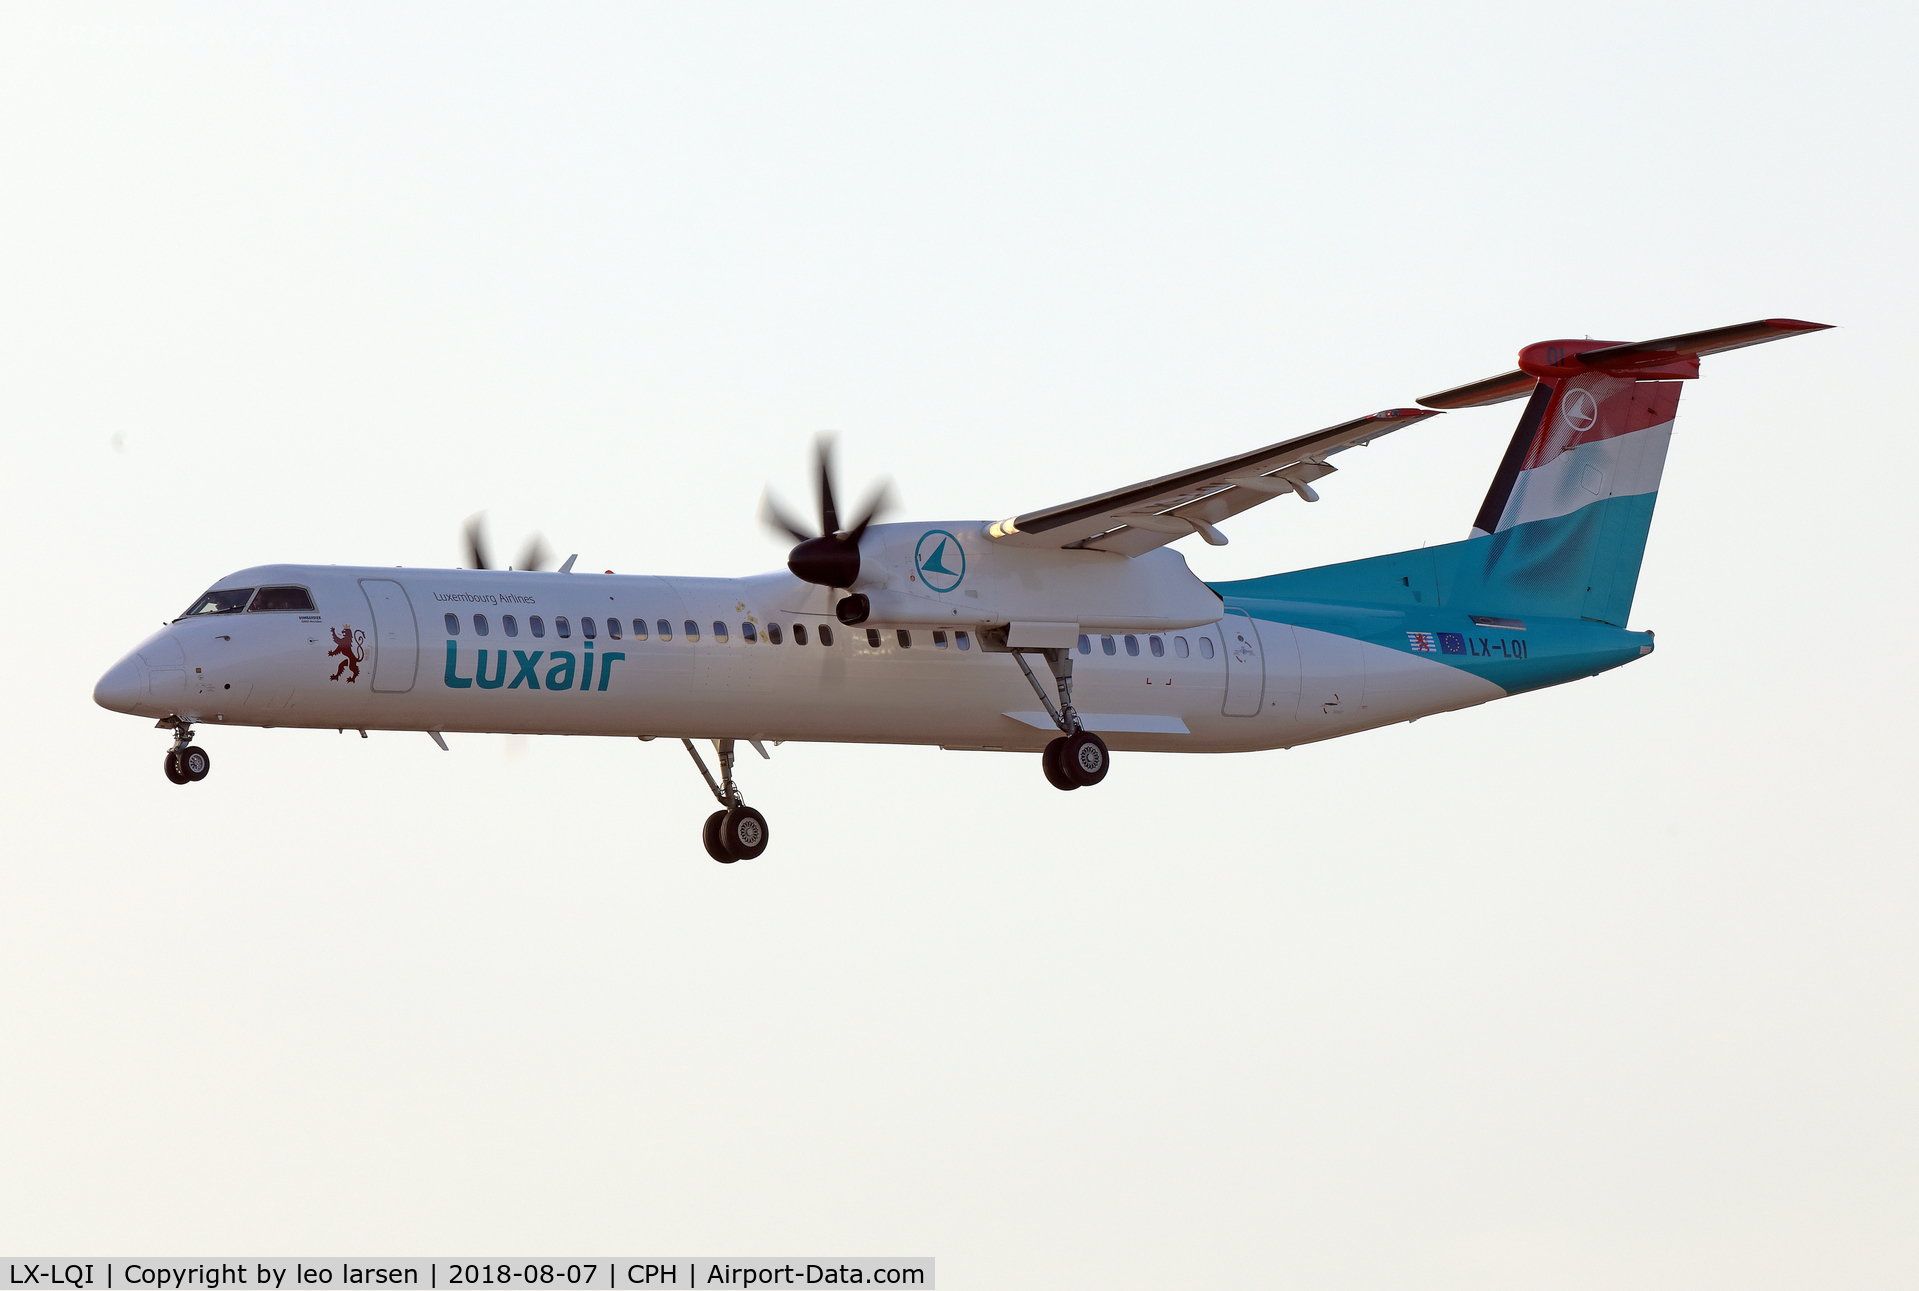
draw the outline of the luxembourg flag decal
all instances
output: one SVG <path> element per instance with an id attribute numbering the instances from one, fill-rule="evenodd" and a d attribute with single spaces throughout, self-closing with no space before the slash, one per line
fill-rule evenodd
<path id="1" fill-rule="evenodd" d="M 1408 631 L 1407 635 L 1410 649 L 1416 652 L 1437 652 L 1437 643 L 1434 633 L 1422 631 Z"/>

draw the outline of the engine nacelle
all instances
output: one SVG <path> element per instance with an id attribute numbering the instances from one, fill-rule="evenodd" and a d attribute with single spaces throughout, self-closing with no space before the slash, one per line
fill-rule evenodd
<path id="1" fill-rule="evenodd" d="M 972 628 L 1003 627 L 1015 622 L 1076 623 L 1086 632 L 1160 631 L 1194 627 L 1219 619 L 1221 599 L 1189 570 L 1181 553 L 1163 547 L 1136 557 L 1096 551 L 1006 546 L 986 539 L 981 522 L 872 525 L 860 545 L 859 577 L 843 599 L 822 587 L 798 587 L 781 607 L 787 613 L 831 614 L 847 625 Z"/>

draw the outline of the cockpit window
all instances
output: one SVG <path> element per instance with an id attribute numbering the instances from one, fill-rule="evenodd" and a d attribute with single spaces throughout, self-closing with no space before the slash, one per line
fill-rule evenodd
<path id="1" fill-rule="evenodd" d="M 295 586 L 261 587 L 249 608 L 250 612 L 275 611 L 314 611 L 313 599 L 305 588 Z"/>
<path id="2" fill-rule="evenodd" d="M 181 617 L 204 615 L 238 613 L 245 609 L 255 590 L 249 587 L 245 588 L 213 590 L 207 592 L 192 605 Z"/>

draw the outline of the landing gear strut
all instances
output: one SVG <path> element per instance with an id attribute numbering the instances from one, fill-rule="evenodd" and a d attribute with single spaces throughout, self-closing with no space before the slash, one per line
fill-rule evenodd
<path id="1" fill-rule="evenodd" d="M 1057 708 L 1025 658 L 1025 651 L 1010 651 L 1062 735 L 1048 744 L 1042 754 L 1042 768 L 1047 780 L 1057 788 L 1068 791 L 1097 784 L 1104 778 L 1110 766 L 1110 753 L 1100 736 L 1082 729 L 1081 719 L 1072 702 L 1073 657 L 1070 649 L 1047 648 L 1041 651 L 1055 680 L 1059 697 Z"/>
<path id="2" fill-rule="evenodd" d="M 720 780 L 716 782 L 691 740 L 683 739 L 683 743 L 722 808 L 707 818 L 701 836 L 707 852 L 714 860 L 725 864 L 754 859 L 763 853 L 769 841 L 768 823 L 760 812 L 746 805 L 733 776 L 735 740 L 719 739 L 713 741 L 721 768 Z"/>
<path id="3" fill-rule="evenodd" d="M 192 745 L 193 732 L 191 723 L 170 717 L 158 724 L 163 728 L 170 727 L 175 730 L 175 741 L 165 754 L 163 769 L 169 781 L 178 786 L 204 779 L 210 771 L 210 757 L 205 749 Z"/>

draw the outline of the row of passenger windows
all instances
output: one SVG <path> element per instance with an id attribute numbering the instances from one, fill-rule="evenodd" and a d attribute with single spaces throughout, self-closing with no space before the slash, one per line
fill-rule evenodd
<path id="1" fill-rule="evenodd" d="M 617 617 L 600 621 L 587 615 L 578 619 L 579 634 L 587 639 L 597 639 L 603 627 L 607 638 L 620 641 L 626 637 L 626 626 Z M 674 640 L 675 630 L 671 621 L 664 619 L 649 621 L 638 618 L 630 620 L 631 639 L 645 641 L 653 637 L 663 641 Z M 763 628 L 751 622 L 741 622 L 738 631 L 742 640 L 753 644 L 763 639 L 772 645 L 784 644 L 785 632 L 779 623 L 768 623 Z M 532 638 L 545 638 L 549 627 L 541 615 L 528 615 L 525 626 Z M 574 622 L 567 616 L 554 616 L 551 629 L 559 638 L 568 639 L 573 636 Z M 506 637 L 519 637 L 522 627 L 516 615 L 500 615 L 499 628 Z M 488 637 L 493 629 L 487 615 L 476 613 L 470 616 L 474 636 Z M 702 626 L 695 620 L 684 620 L 681 625 L 682 638 L 692 643 L 701 640 Z M 721 644 L 730 641 L 730 629 L 726 622 L 715 620 L 710 624 L 713 639 Z M 447 634 L 458 637 L 463 629 L 459 615 L 449 612 L 443 616 Z M 809 645 L 809 629 L 804 623 L 791 624 L 792 641 L 799 645 Z M 828 648 L 834 644 L 834 631 L 828 624 L 817 626 L 818 644 Z"/>
<path id="2" fill-rule="evenodd" d="M 647 620 L 636 618 L 630 621 L 632 639 L 671 641 L 674 637 L 673 623 L 667 619 Z M 760 626 L 748 621 L 739 623 L 739 636 L 747 644 L 763 640 L 774 645 L 784 644 L 785 631 L 778 622 Z M 930 633 L 933 648 L 967 651 L 973 647 L 969 632 L 937 630 Z M 1115 656 L 1122 640 L 1127 656 L 1138 657 L 1142 650 L 1138 635 L 1098 637 L 1104 655 Z M 602 624 L 593 617 L 583 616 L 578 620 L 579 631 L 586 640 L 598 638 Z M 514 614 L 500 615 L 499 628 L 506 637 L 519 637 L 522 625 Z M 473 635 L 486 638 L 493 629 L 487 614 L 471 614 Z M 554 616 L 551 628 L 559 638 L 570 639 L 574 624 L 568 616 Z M 543 616 L 529 615 L 525 625 L 532 638 L 544 638 L 548 632 Z M 623 640 L 626 631 L 621 619 L 607 618 L 603 624 L 608 639 Z M 681 625 L 682 638 L 692 643 L 701 640 L 701 625 L 695 620 L 684 620 Z M 1162 635 L 1149 635 L 1145 643 L 1152 657 L 1164 657 L 1168 648 Z M 1179 658 L 1188 658 L 1192 651 L 1185 635 L 1172 636 L 1172 652 Z M 791 624 L 792 643 L 803 646 L 809 644 L 809 627 L 803 623 Z M 723 644 L 730 640 L 729 624 L 716 620 L 711 623 L 712 639 Z M 463 626 L 458 614 L 447 612 L 443 618 L 447 634 L 460 636 Z M 833 628 L 823 623 L 816 627 L 819 646 L 834 646 Z M 1200 657 L 1211 660 L 1216 652 L 1211 638 L 1203 635 L 1197 639 Z M 911 629 L 894 629 L 895 640 L 902 649 L 914 646 Z M 877 650 L 884 643 L 880 629 L 866 628 L 866 645 Z M 1081 633 L 1077 643 L 1078 653 L 1090 655 L 1093 647 L 1091 637 Z"/>
<path id="3" fill-rule="evenodd" d="M 1147 647 L 1152 657 L 1159 658 L 1166 654 L 1166 643 L 1161 635 L 1153 634 L 1147 637 Z M 1176 634 L 1172 638 L 1173 653 L 1179 658 L 1188 658 L 1192 650 L 1185 636 Z M 1128 656 L 1137 657 L 1141 649 L 1139 637 L 1129 634 L 1120 639 Z M 1210 636 L 1198 637 L 1198 647 L 1201 658 L 1208 659 L 1215 657 L 1215 648 Z M 1117 653 L 1118 643 L 1113 635 L 1102 635 L 1099 639 L 1102 653 L 1111 657 Z M 1076 648 L 1083 655 L 1091 655 L 1092 643 L 1088 635 L 1080 634 Z"/>

